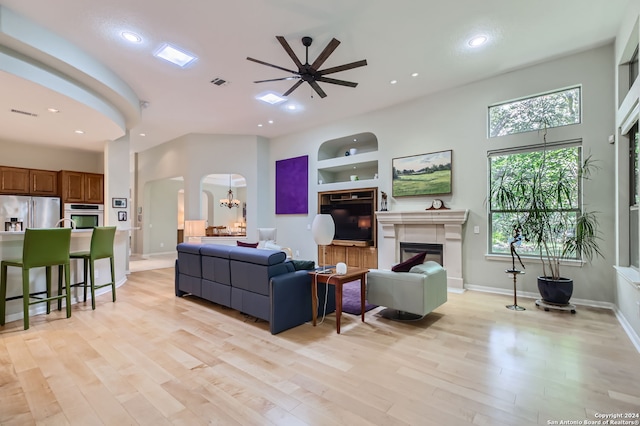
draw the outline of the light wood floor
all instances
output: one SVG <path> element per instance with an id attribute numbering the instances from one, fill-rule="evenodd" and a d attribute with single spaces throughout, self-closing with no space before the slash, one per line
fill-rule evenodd
<path id="1" fill-rule="evenodd" d="M 30 330 L 24 331 L 20 320 L 0 328 L 0 424 L 151 425 L 173 424 L 266 425 L 509 425 L 550 424 L 554 421 L 597 420 L 596 413 L 638 413 L 640 409 L 640 357 L 610 311 L 578 307 L 578 314 L 540 311 L 531 300 L 518 299 L 527 310 L 519 313 L 505 309 L 511 297 L 469 291 L 464 294 L 449 294 L 449 301 L 418 323 L 389 322 L 370 310 L 363 325 L 357 316 L 343 315 L 341 336 L 335 333 L 335 315 L 330 315 L 316 329 L 308 323 L 272 337 L 266 324 L 210 303 L 173 296 L 173 268 L 132 273 L 127 283 L 118 290 L 118 302 L 112 304 L 108 293 L 98 298 L 95 312 L 86 304 L 74 305 L 71 319 L 64 318 L 64 311 L 33 317 Z"/>

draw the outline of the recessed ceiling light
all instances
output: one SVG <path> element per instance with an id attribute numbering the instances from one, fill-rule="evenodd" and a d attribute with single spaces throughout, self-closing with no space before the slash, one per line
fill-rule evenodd
<path id="1" fill-rule="evenodd" d="M 356 142 L 357 142 L 357 138 L 354 138 L 353 141 Z"/>
<path id="2" fill-rule="evenodd" d="M 476 47 L 480 46 L 484 44 L 488 41 L 488 37 L 482 35 L 480 36 L 476 36 L 469 40 L 468 44 L 472 47 Z"/>
<path id="3" fill-rule="evenodd" d="M 392 83 L 392 85 L 397 83 L 399 81 L 395 80 L 391 80 L 390 83 L 391 85 Z"/>
<path id="4" fill-rule="evenodd" d="M 291 110 L 295 110 L 296 108 L 296 106 L 292 104 L 290 105 L 289 106 L 288 104 L 287 109 Z"/>
<path id="5" fill-rule="evenodd" d="M 258 100 L 268 103 L 272 105 L 278 104 L 282 102 L 286 101 L 286 98 L 281 97 L 276 94 L 272 92 L 267 93 L 257 97 Z"/>
<path id="6" fill-rule="evenodd" d="M 263 124 L 258 124 L 258 127 L 263 127 Z"/>
<path id="7" fill-rule="evenodd" d="M 269 124 L 273 124 L 275 122 L 273 120 L 269 120 L 268 122 Z"/>
<path id="8" fill-rule="evenodd" d="M 174 46 L 168 44 L 164 44 L 154 55 L 155 56 L 175 64 L 181 67 L 184 67 L 193 62 L 197 59 L 195 56 Z"/>
<path id="9" fill-rule="evenodd" d="M 52 108 L 48 108 L 47 110 L 52 113 L 58 113 L 59 111 L 58 109 Z"/>
<path id="10" fill-rule="evenodd" d="M 411 74 L 411 77 L 417 77 L 419 74 L 416 72 L 415 72 Z"/>
<path id="11" fill-rule="evenodd" d="M 75 130 L 75 133 L 78 134 L 84 134 L 84 131 L 80 130 Z"/>
<path id="12" fill-rule="evenodd" d="M 144 137 L 147 135 L 144 133 L 140 133 L 139 136 Z"/>
<path id="13" fill-rule="evenodd" d="M 139 35 L 129 31 L 122 31 L 121 36 L 126 40 L 133 43 L 139 43 L 143 40 L 142 39 Z"/>

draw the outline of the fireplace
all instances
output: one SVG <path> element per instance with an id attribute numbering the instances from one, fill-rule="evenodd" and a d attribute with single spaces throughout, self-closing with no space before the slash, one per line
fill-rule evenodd
<path id="1" fill-rule="evenodd" d="M 410 211 L 383 211 L 375 212 L 379 227 L 378 240 L 378 267 L 382 269 L 389 269 L 403 258 L 401 243 L 440 245 L 440 255 L 439 260 L 447 272 L 447 283 L 449 291 L 464 291 L 463 264 L 463 226 L 466 222 L 469 212 L 468 210 L 459 210 L 448 209 L 444 210 Z"/>
<path id="2" fill-rule="evenodd" d="M 425 261 L 434 261 L 443 266 L 443 244 L 422 243 L 404 242 L 399 242 L 400 254 L 400 263 L 420 253 L 426 252 Z"/>

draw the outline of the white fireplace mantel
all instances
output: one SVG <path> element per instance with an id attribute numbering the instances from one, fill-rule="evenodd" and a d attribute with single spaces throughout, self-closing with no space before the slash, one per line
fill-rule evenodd
<path id="1" fill-rule="evenodd" d="M 455 291 L 463 291 L 464 287 L 462 272 L 462 227 L 467 221 L 469 210 L 448 210 L 402 211 L 383 211 L 375 212 L 380 229 L 378 244 L 378 263 L 381 268 L 390 269 L 392 265 L 399 261 L 399 242 L 405 242 L 443 244 L 443 266 L 447 271 L 448 287 Z"/>

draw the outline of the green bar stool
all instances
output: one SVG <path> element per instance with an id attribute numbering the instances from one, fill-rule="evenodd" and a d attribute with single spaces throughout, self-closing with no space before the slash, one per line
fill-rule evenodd
<path id="1" fill-rule="evenodd" d="M 95 289 L 110 286 L 112 287 L 112 301 L 116 302 L 116 294 L 114 264 L 114 242 L 116 227 L 95 227 L 93 229 L 89 251 L 74 252 L 70 253 L 70 259 L 83 259 L 84 275 L 84 281 L 73 285 L 75 286 L 84 286 L 84 300 L 86 303 L 88 280 L 90 274 L 90 282 L 92 309 L 95 309 Z M 107 283 L 96 285 L 95 274 L 95 260 L 109 258 L 110 264 L 111 281 Z"/>
<path id="2" fill-rule="evenodd" d="M 0 266 L 0 325 L 5 325 L 7 277 L 7 271 L 9 266 L 17 267 L 22 269 L 24 330 L 29 329 L 29 306 L 38 303 L 47 303 L 47 314 L 50 314 L 50 301 L 57 300 L 60 307 L 62 299 L 66 299 L 66 318 L 71 317 L 70 276 L 70 250 L 71 228 L 55 228 L 33 229 L 28 228 L 25 232 L 22 258 L 15 260 L 2 260 Z M 38 298 L 30 295 L 30 268 L 46 267 L 46 297 Z M 56 296 L 51 295 L 51 266 L 59 266 L 59 290 Z M 66 291 L 62 295 L 62 280 L 63 270 L 64 268 L 65 285 Z M 33 298 L 38 299 L 32 302 Z"/>

